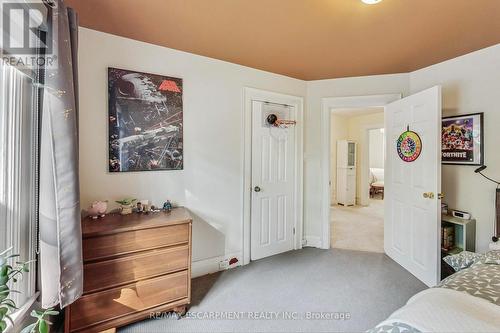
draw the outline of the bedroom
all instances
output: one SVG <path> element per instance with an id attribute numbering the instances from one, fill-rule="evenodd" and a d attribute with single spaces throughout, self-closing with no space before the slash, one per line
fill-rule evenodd
<path id="1" fill-rule="evenodd" d="M 107 295 L 117 288 L 144 280 L 129 276 L 126 284 L 116 282 L 80 297 L 79 284 L 98 283 L 99 278 L 74 280 L 75 274 L 65 274 L 61 267 L 73 267 L 77 273 L 89 265 L 94 267 L 146 256 L 146 252 L 77 264 L 83 235 L 78 234 L 80 211 L 86 211 L 96 201 L 107 201 L 107 215 L 95 221 L 84 219 L 92 228 L 103 227 L 125 199 L 137 199 L 150 214 L 129 213 L 125 218 L 159 217 L 163 212 L 150 212 L 166 203 L 187 208 L 192 228 L 178 247 L 191 249 L 189 258 L 176 251 L 172 262 L 190 268 L 191 277 L 185 285 L 192 293 L 185 318 L 175 321 L 165 315 L 149 321 L 152 308 L 119 316 L 119 320 L 84 318 L 86 310 L 72 320 L 84 331 L 114 328 L 124 332 L 213 331 L 364 331 L 375 327 L 427 286 L 401 266 L 402 260 L 392 255 L 330 249 L 329 127 L 326 104 L 339 102 L 342 98 L 386 96 L 369 105 L 382 106 L 440 85 L 443 117 L 483 113 L 483 163 L 489 167 L 481 172 L 496 181 L 500 176 L 500 157 L 497 153 L 496 125 L 500 122 L 498 107 L 500 43 L 497 1 L 485 1 L 481 8 L 466 1 L 419 1 L 417 5 L 388 0 L 369 6 L 360 1 L 216 1 L 147 1 L 143 6 L 127 1 L 64 1 L 79 14 L 79 29 L 73 21 L 73 32 L 78 32 L 78 49 L 65 44 L 65 57 L 75 51 L 72 63 L 78 70 L 73 90 L 66 87 L 49 94 L 54 85 L 44 83 L 56 115 L 64 115 L 57 126 L 73 123 L 64 137 L 80 140 L 55 140 L 57 150 L 67 143 L 61 166 L 79 182 L 60 184 L 63 195 L 54 197 L 53 191 L 42 192 L 43 215 L 33 211 L 37 182 L 3 188 L 0 252 L 12 246 L 22 261 L 38 259 L 19 286 L 26 296 L 15 299 L 18 305 L 27 304 L 41 293 L 39 309 L 62 305 L 53 327 L 62 323 L 65 309 L 83 304 L 85 299 Z M 110 92 L 110 68 L 131 72 L 120 77 L 124 87 L 136 87 L 136 77 L 165 80 L 163 94 L 175 104 L 166 107 L 183 109 L 181 122 L 150 129 L 140 126 L 129 127 L 131 139 L 143 138 L 158 143 L 175 133 L 175 148 L 159 156 L 167 156 L 174 170 L 114 172 L 109 170 L 110 112 L 129 105 L 125 97 L 110 106 Z M 253 161 L 252 140 L 256 123 L 263 130 L 260 134 L 294 143 L 293 170 L 293 187 L 287 188 L 296 205 L 288 209 L 287 246 L 261 251 L 262 259 L 256 259 L 260 242 L 252 238 L 252 227 L 280 220 L 255 220 L 251 204 L 271 193 L 269 184 L 254 182 Z M 417 190 L 421 201 L 424 192 L 434 192 L 434 198 L 423 201 L 441 213 L 440 200 L 448 204 L 449 208 L 469 212 L 475 221 L 475 253 L 487 253 L 495 230 L 495 185 L 474 172 L 478 166 L 440 164 L 441 183 L 434 179 L 433 188 Z M 25 138 L 26 154 L 1 159 L 4 179 L 19 180 L 35 171 L 21 166 L 32 165 L 29 140 Z M 61 244 L 48 236 L 57 234 L 53 203 L 68 199 L 65 208 L 79 201 L 79 208 L 62 217 L 73 227 L 63 233 L 72 240 Z M 247 317 L 256 312 L 283 314 L 336 313 L 336 318 L 328 320 L 288 320 Z M 112 306 L 101 308 L 102 315 L 137 307 L 137 302 L 127 307 L 128 295 L 135 295 L 135 288 L 124 288 Z M 34 226 L 25 216 L 7 214 L 8 210 L 39 215 L 43 247 L 37 252 Z M 420 135 L 423 143 L 422 155 L 408 167 L 424 162 L 431 146 L 424 132 L 416 125 L 409 127 Z M 69 180 L 53 176 L 54 168 L 47 168 L 47 159 L 40 160 L 40 181 Z M 19 72 L 31 79 L 30 72 L 12 67 L 2 67 L 3 79 L 10 75 L 20 80 Z M 61 92 L 73 92 L 73 107 L 54 104 Z M 435 242 L 433 277 L 438 278 L 441 249 Z M 18 147 L 2 126 L 2 138 L 13 155 Z M 246 318 L 204 318 L 210 312 L 228 317 L 233 311 L 246 313 Z M 269 124 L 266 117 L 273 114 L 296 124 Z M 2 102 L 12 97 L 11 87 L 2 82 Z M 168 269 L 169 260 L 160 260 L 157 266 L 144 259 L 156 269 Z M 397 159 L 396 138 L 385 143 Z M 3 118 L 14 113 L 5 112 L 18 104 L 2 104 Z M 181 313 L 188 297 L 174 306 Z M 438 216 L 432 237 L 439 238 Z M 21 219 L 26 222 L 21 229 L 11 228 Z M 406 124 L 393 133 L 398 136 L 406 130 Z M 177 246 L 160 249 L 169 255 Z M 17 193 L 23 200 L 5 200 Z M 52 152 L 41 149 L 41 156 L 53 156 Z M 70 73 L 67 62 L 58 70 Z M 440 117 L 436 117 L 435 128 L 441 128 Z M 153 240 L 140 243 L 155 248 Z M 157 166 L 150 154 L 148 166 Z M 60 78 L 53 71 L 46 78 Z M 125 232 L 121 225 L 112 232 Z M 263 118 L 251 118 L 260 111 Z M 150 274 L 146 280 L 159 281 Z M 68 294 L 62 286 L 70 283 Z M 148 224 L 131 222 L 142 228 Z M 174 309 L 169 302 L 165 312 Z"/>

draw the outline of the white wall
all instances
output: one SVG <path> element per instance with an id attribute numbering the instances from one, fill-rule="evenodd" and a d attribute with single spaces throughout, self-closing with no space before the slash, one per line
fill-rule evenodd
<path id="1" fill-rule="evenodd" d="M 384 133 L 379 129 L 373 129 L 369 131 L 369 168 L 377 168 L 384 169 L 384 154 L 385 156 Z"/>
<path id="2" fill-rule="evenodd" d="M 500 44 L 411 73 L 410 78 L 410 91 L 414 93 L 435 85 L 443 85 L 443 115 L 456 115 L 480 112 L 484 112 L 485 163 L 488 167 L 484 172 L 495 179 L 500 179 L 500 139 L 499 135 L 500 115 Z M 442 189 L 447 197 L 442 201 L 448 203 L 450 207 L 471 212 L 477 220 L 477 235 L 476 240 L 479 251 L 485 251 L 493 233 L 493 227 L 495 219 L 495 185 L 488 182 L 473 172 L 476 167 L 471 166 L 443 165 L 442 178 Z"/>
<path id="3" fill-rule="evenodd" d="M 193 230 L 193 260 L 197 261 L 227 254 L 240 253 L 242 249 L 243 137 L 243 87 L 252 87 L 305 97 L 307 85 L 302 81 L 208 58 L 86 29 L 80 27 L 79 63 L 80 105 L 80 171 L 82 208 L 87 207 L 91 201 L 98 199 L 114 200 L 125 197 L 133 197 L 152 200 L 156 204 L 160 204 L 168 198 L 189 208 L 195 215 Z M 111 174 L 107 172 L 107 66 L 161 74 L 182 78 L 184 86 L 184 149 L 185 169 L 181 171 L 164 171 Z"/>

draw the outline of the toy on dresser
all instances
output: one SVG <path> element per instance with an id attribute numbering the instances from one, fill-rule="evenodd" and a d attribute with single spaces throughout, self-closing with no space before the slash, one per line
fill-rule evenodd
<path id="1" fill-rule="evenodd" d="M 107 201 L 94 201 L 90 206 L 87 211 L 89 216 L 93 219 L 101 218 L 105 216 L 106 215 L 107 207 Z"/>
<path id="2" fill-rule="evenodd" d="M 167 212 L 170 212 L 173 208 L 173 206 L 170 200 L 167 200 L 163 205 L 163 210 Z"/>

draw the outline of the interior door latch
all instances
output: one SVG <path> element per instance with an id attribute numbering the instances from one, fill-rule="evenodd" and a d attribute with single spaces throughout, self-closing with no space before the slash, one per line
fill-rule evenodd
<path id="1" fill-rule="evenodd" d="M 433 192 L 424 192 L 423 195 L 424 198 L 430 199 L 434 199 L 435 196 Z"/>

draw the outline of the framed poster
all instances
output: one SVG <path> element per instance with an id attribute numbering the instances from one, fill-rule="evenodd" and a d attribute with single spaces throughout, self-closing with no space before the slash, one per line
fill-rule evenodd
<path id="1" fill-rule="evenodd" d="M 115 68 L 108 68 L 108 85 L 109 101 L 108 116 L 109 172 L 118 172 L 164 170 L 183 170 L 183 84 L 182 79 Z"/>
<path id="2" fill-rule="evenodd" d="M 483 151 L 483 113 L 472 114 L 449 117 L 442 118 L 442 164 L 448 164 L 477 165 L 482 165 L 484 160 Z"/>

